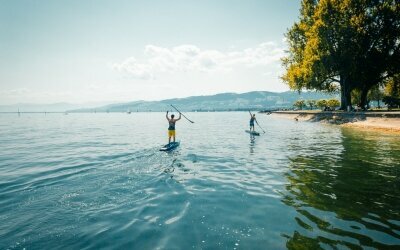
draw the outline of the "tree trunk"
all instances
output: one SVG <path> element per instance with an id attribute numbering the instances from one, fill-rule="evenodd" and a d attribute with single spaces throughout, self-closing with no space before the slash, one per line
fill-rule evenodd
<path id="1" fill-rule="evenodd" d="M 368 100 L 367 101 L 368 93 L 370 88 L 366 86 L 365 85 L 362 89 L 360 99 L 360 108 L 361 106 L 362 110 L 366 110 L 366 108 Z"/>
<path id="2" fill-rule="evenodd" d="M 343 85 L 341 80 L 340 82 L 340 86 L 341 98 L 341 103 L 340 110 L 346 111 L 347 107 L 346 109 L 346 102 L 347 104 L 346 99 L 345 90 L 344 83 Z"/>
<path id="3" fill-rule="evenodd" d="M 350 88 L 348 83 L 345 78 L 341 76 L 340 79 L 341 100 L 341 103 L 340 110 L 347 111 L 349 106 L 351 110 L 351 88 Z"/>
<path id="4" fill-rule="evenodd" d="M 352 110 L 351 95 L 351 88 L 348 86 L 347 85 L 345 89 L 346 103 L 346 108 L 347 106 L 349 110 L 347 111 L 351 111 Z"/>

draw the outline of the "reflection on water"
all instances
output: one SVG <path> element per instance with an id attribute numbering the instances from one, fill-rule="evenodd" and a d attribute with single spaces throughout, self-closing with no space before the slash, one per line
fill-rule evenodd
<path id="1" fill-rule="evenodd" d="M 256 136 L 250 134 L 250 144 L 249 142 L 250 155 L 254 154 L 255 144 L 256 140 Z"/>
<path id="2" fill-rule="evenodd" d="M 291 235 L 283 235 L 288 238 L 287 247 L 291 249 L 297 249 L 301 246 L 314 249 L 325 246 L 357 248 L 361 245 L 381 249 L 386 249 L 400 244 L 400 167 L 398 159 L 400 152 L 399 142 L 398 138 L 387 138 L 369 133 L 356 131 L 349 129 L 343 129 L 340 136 L 330 139 L 336 141 L 336 147 L 326 151 L 325 140 L 305 140 L 289 145 L 293 149 L 297 149 L 290 159 L 289 171 L 285 175 L 289 182 L 286 186 L 287 192 L 282 201 L 287 205 L 294 207 L 298 213 L 294 219 L 300 228 Z M 316 153 L 320 147 L 325 149 L 323 153 Z M 310 151 L 310 147 L 316 149 Z"/>

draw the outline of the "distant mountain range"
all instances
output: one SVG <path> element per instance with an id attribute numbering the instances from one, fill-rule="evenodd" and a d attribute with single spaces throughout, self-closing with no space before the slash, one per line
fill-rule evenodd
<path id="1" fill-rule="evenodd" d="M 177 98 L 158 101 L 137 101 L 125 103 L 108 105 L 89 109 L 84 109 L 70 110 L 67 112 L 138 112 L 161 111 L 171 110 L 170 104 L 176 105 L 182 111 L 227 111 L 246 110 L 250 109 L 254 110 L 275 109 L 288 107 L 292 107 L 293 103 L 297 100 L 302 99 L 306 100 L 311 99 L 317 100 L 320 99 L 325 99 L 338 98 L 338 96 L 317 92 L 304 92 L 300 94 L 297 92 L 290 91 L 278 93 L 263 91 L 254 91 L 240 94 L 234 93 L 223 93 L 214 95 L 200 96 L 195 96 L 184 98 Z"/>
<path id="2" fill-rule="evenodd" d="M 224 93 L 213 95 L 199 96 L 195 96 L 184 98 L 177 98 L 158 101 L 138 101 L 123 103 L 100 106 L 93 104 L 84 105 L 64 103 L 46 104 L 24 104 L 6 105 L 0 106 L 0 112 L 34 112 L 69 112 L 73 113 L 84 112 L 138 112 L 161 111 L 171 110 L 170 104 L 176 105 L 183 111 L 231 111 L 252 109 L 253 110 L 260 110 L 284 108 L 290 108 L 296 100 L 302 99 L 307 100 L 312 99 L 316 100 L 321 99 L 325 99 L 338 98 L 338 95 L 333 95 L 317 92 L 303 92 L 301 93 L 290 91 L 280 93 L 263 91 L 255 91 L 240 94 L 234 93 Z"/>

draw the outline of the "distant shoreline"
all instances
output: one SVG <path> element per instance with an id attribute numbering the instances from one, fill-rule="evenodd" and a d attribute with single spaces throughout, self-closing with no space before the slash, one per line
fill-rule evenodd
<path id="1" fill-rule="evenodd" d="M 36 111 L 23 111 L 19 112 L 15 111 L 0 111 L 0 114 L 19 114 L 17 113 L 24 114 L 66 114 L 64 113 L 73 114 L 96 114 L 94 113 L 105 114 L 109 113 L 118 114 L 124 114 L 145 113 L 165 113 L 165 111 L 161 110 L 156 110 L 152 111 L 148 110 L 150 111 L 132 111 L 128 112 L 124 111 L 87 111 L 83 112 L 77 111 L 56 111 L 52 112 Z M 182 110 L 183 113 L 208 113 L 227 112 L 248 112 L 248 110 L 252 111 L 253 112 L 262 112 L 260 113 L 266 112 L 262 109 L 240 109 L 236 110 L 192 110 L 188 111 L 186 110 Z"/>
<path id="2" fill-rule="evenodd" d="M 343 127 L 356 128 L 366 130 L 371 130 L 384 132 L 399 133 L 400 135 L 400 111 L 380 111 L 376 112 L 372 111 L 362 112 L 346 112 L 334 111 L 330 112 L 314 111 L 276 111 L 272 112 L 272 116 L 289 119 L 293 119 L 297 121 L 301 121 L 318 122 L 339 125 Z"/>

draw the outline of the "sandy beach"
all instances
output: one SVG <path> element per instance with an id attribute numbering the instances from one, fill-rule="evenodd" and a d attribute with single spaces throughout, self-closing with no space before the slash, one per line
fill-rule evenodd
<path id="1" fill-rule="evenodd" d="M 341 126 L 345 127 L 360 128 L 368 130 L 374 130 L 381 131 L 399 133 L 400 135 L 400 118 L 381 118 L 367 117 L 366 120 L 347 123 L 341 124 Z"/>
<path id="2" fill-rule="evenodd" d="M 376 112 L 352 113 L 348 113 L 330 112 L 328 113 L 316 111 L 303 111 L 299 112 L 293 111 L 281 111 L 272 113 L 272 115 L 279 118 L 292 119 L 299 121 L 319 122 L 326 123 L 335 124 L 344 127 L 361 129 L 366 130 L 371 130 L 384 132 L 400 134 L 400 112 Z"/>

